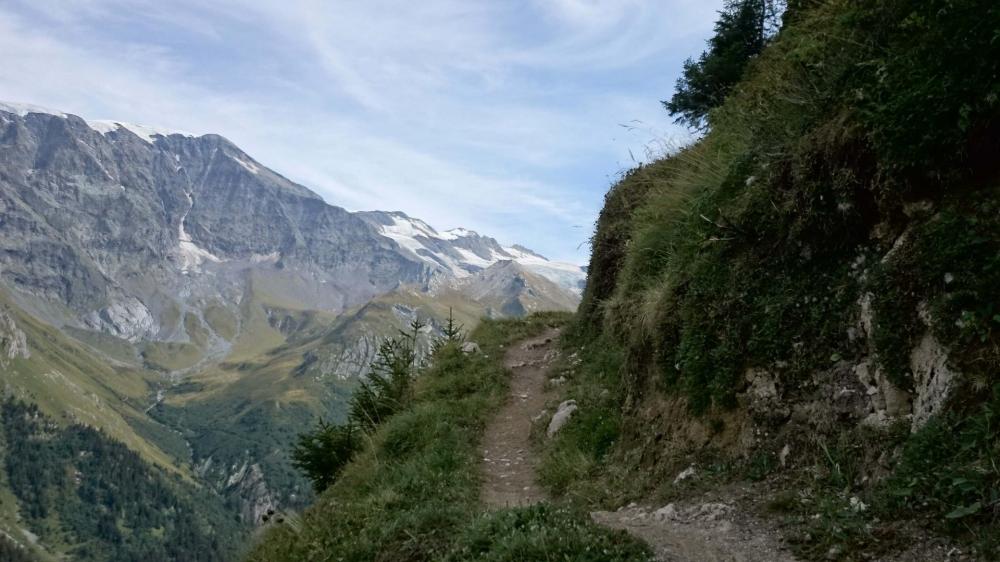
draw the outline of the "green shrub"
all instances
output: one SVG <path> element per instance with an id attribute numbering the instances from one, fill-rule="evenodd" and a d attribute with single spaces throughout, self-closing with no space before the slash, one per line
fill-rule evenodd
<path id="1" fill-rule="evenodd" d="M 362 446 L 360 431 L 354 424 L 333 425 L 320 420 L 314 430 L 299 435 L 297 442 L 291 453 L 292 464 L 298 469 L 311 481 L 316 492 L 320 493 L 332 484 L 346 465 L 351 461 Z"/>

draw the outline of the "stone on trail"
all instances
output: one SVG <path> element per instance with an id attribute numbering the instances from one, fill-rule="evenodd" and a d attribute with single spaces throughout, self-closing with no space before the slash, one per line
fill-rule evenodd
<path id="1" fill-rule="evenodd" d="M 657 520 L 662 521 L 669 520 L 673 520 L 678 518 L 678 513 L 676 508 L 674 504 L 670 503 L 654 512 L 653 515 Z"/>
<path id="2" fill-rule="evenodd" d="M 558 406 L 557 411 L 553 416 L 547 429 L 547 436 L 551 438 L 562 429 L 562 428 L 569 420 L 572 415 L 578 408 L 577 404 L 575 400 L 568 400 L 563 402 Z"/>

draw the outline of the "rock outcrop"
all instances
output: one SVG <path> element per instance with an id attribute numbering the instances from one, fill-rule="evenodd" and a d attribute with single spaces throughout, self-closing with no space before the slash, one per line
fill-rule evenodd
<path id="1" fill-rule="evenodd" d="M 10 312 L 4 308 L 0 308 L 0 366 L 6 366 L 10 360 L 21 358 L 25 359 L 30 358 L 31 354 L 28 345 L 25 333 L 18 327 Z"/>

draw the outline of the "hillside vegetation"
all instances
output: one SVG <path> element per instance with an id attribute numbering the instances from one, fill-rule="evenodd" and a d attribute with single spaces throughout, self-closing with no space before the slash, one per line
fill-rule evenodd
<path id="1" fill-rule="evenodd" d="M 447 345 L 418 379 L 414 403 L 379 428 L 312 509 L 274 525 L 261 540 L 251 560 L 536 560 L 642 559 L 649 554 L 621 537 L 595 530 L 582 514 L 591 509 L 619 507 L 630 501 L 669 501 L 727 489 L 744 490 L 741 507 L 775 523 L 796 555 L 806 559 L 919 559 L 955 551 L 989 559 L 1000 557 L 1000 91 L 1000 6 L 988 0 L 790 1 L 782 18 L 770 12 L 773 2 L 731 2 L 706 55 L 689 63 L 669 108 L 704 133 L 696 143 L 628 172 L 610 189 L 594 235 L 588 281 L 580 310 L 564 329 L 559 392 L 580 407 L 557 437 L 537 443 L 542 460 L 538 475 L 554 501 L 539 507 L 482 514 L 478 505 L 475 444 L 487 419 L 504 396 L 505 375 L 497 359 L 502 347 L 554 320 L 537 316 L 526 322 L 486 322 L 473 334 L 485 353 L 468 357 Z M 768 25 L 750 46 L 734 43 L 739 26 L 758 21 Z M 743 67 L 714 66 L 713 56 L 738 52 Z"/>
<path id="2" fill-rule="evenodd" d="M 249 560 L 257 561 L 338 559 L 347 561 L 456 560 L 516 561 L 521 560 L 645 560 L 645 548 L 622 534 L 599 529 L 579 511 L 545 505 L 484 513 L 479 503 L 479 441 L 486 424 L 507 395 L 507 377 L 501 363 L 505 347 L 567 320 L 563 314 L 540 314 L 525 320 L 485 320 L 469 337 L 480 345 L 481 353 L 465 354 L 452 342 L 437 351 L 430 366 L 416 378 L 412 399 L 363 437 L 360 451 L 310 509 L 299 515 L 276 514 Z"/>
<path id="3" fill-rule="evenodd" d="M 774 510 L 794 524 L 798 553 L 807 557 L 856 558 L 887 552 L 905 542 L 901 516 L 973 544 L 986 556 L 997 557 L 1000 516 L 1000 76 L 1000 6 L 991 1 L 897 0 L 864 3 L 831 0 L 792 3 L 782 28 L 720 104 L 707 112 L 705 136 L 681 151 L 628 172 L 609 192 L 594 237 L 588 283 L 571 343 L 584 359 L 569 393 L 609 386 L 621 389 L 617 401 L 593 398 L 591 428 L 567 433 L 551 453 L 546 469 L 550 482 L 566 495 L 587 495 L 598 481 L 624 497 L 654 491 L 669 495 L 672 476 L 693 462 L 716 479 L 772 480 L 803 494 L 770 495 Z M 591 464 L 560 460 L 583 457 Z M 593 439 L 601 427 L 607 438 Z"/>
<path id="4" fill-rule="evenodd" d="M 3 431 L 0 441 L 5 459 L 3 481 L 17 499 L 20 517 L 35 534 L 46 538 L 49 547 L 59 547 L 73 560 L 88 561 L 229 560 L 239 551 L 238 540 L 242 530 L 237 518 L 231 515 L 217 496 L 149 465 L 136 453 L 92 428 L 77 424 L 61 427 L 34 406 L 8 400 L 0 405 Z"/>

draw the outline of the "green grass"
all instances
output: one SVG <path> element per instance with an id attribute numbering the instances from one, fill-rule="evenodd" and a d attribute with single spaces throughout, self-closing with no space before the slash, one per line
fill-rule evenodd
<path id="1" fill-rule="evenodd" d="M 907 388 L 907 353 L 924 328 L 916 318 L 916 304 L 928 301 L 940 320 L 935 330 L 961 356 L 981 360 L 972 370 L 996 371 L 999 333 L 990 287 L 996 286 L 997 227 L 995 221 L 997 167 L 977 154 L 993 146 L 1000 128 L 1000 82 L 996 78 L 997 26 L 997 6 L 985 0 L 960 2 L 903 0 L 868 5 L 834 0 L 810 3 L 753 64 L 745 79 L 710 117 L 711 131 L 699 142 L 667 158 L 627 173 L 608 195 L 594 238 L 588 288 L 580 308 L 584 324 L 617 337 L 637 363 L 656 365 L 633 376 L 657 375 L 686 396 L 695 412 L 733 405 L 745 368 L 787 363 L 786 379 L 802 379 L 833 356 L 849 359 L 856 351 L 843 335 L 856 323 L 855 302 L 868 291 L 875 295 L 878 356 L 897 384 Z M 909 225 L 911 247 L 899 261 L 877 265 Z M 962 43 L 947 42 L 946 29 L 964 36 Z M 931 211 L 915 215 L 913 201 L 922 201 Z M 963 335 L 946 333 L 957 322 L 966 327 Z M 944 288 L 944 273 L 960 282 Z"/>
<path id="2" fill-rule="evenodd" d="M 603 339 L 581 346 L 573 334 L 563 334 L 564 353 L 552 376 L 565 378 L 566 382 L 559 389 L 564 398 L 574 398 L 579 406 L 578 411 L 555 437 L 549 440 L 541 432 L 538 436 L 543 454 L 539 472 L 539 480 L 552 494 L 577 506 L 602 505 L 608 508 L 612 499 L 621 502 L 629 490 L 641 493 L 642 486 L 634 480 L 627 483 L 616 475 L 617 466 L 607 458 L 619 441 L 623 414 L 622 402 L 625 393 L 621 378 L 621 372 L 624 366 L 624 353 L 620 346 Z"/>
<path id="3" fill-rule="evenodd" d="M 479 458 L 477 445 L 484 428 L 508 392 L 507 373 L 501 366 L 504 347 L 566 320 L 566 315 L 537 315 L 525 320 L 484 321 L 469 337 L 481 345 L 482 353 L 466 356 L 450 345 L 436 355 L 432 366 L 418 377 L 415 401 L 412 408 L 387 420 L 371 438 L 365 449 L 344 471 L 339 479 L 304 514 L 272 527 L 262 538 L 249 559 L 256 561 L 335 559 L 340 560 L 508 560 L 543 559 L 578 560 L 642 560 L 643 548 L 617 534 L 594 527 L 582 513 L 546 507 L 485 513 L 479 503 Z"/>
<path id="4" fill-rule="evenodd" d="M 877 499 L 883 517 L 904 512 L 928 518 L 939 529 L 968 540 L 979 547 L 981 553 L 992 559 L 1000 559 L 1000 539 L 996 532 L 1000 524 L 1000 384 L 995 384 L 990 400 L 964 413 L 950 413 L 933 419 L 906 443 L 898 466 L 890 478 L 877 488 Z"/>
<path id="5" fill-rule="evenodd" d="M 71 326 L 66 326 L 62 328 L 65 333 L 113 359 L 129 364 L 138 364 L 140 360 L 135 345 L 123 339 L 100 332 L 75 328 Z"/>
<path id="6" fill-rule="evenodd" d="M 232 311 L 217 302 L 214 302 L 205 308 L 204 313 L 205 320 L 214 332 L 226 340 L 231 341 L 236 337 L 239 328 L 238 319 Z"/>
<path id="7" fill-rule="evenodd" d="M 153 435 L 167 435 L 166 427 L 151 428 L 155 423 L 142 413 L 151 399 L 155 374 L 137 368 L 113 367 L 103 358 L 94 353 L 91 348 L 64 334 L 58 329 L 43 323 L 18 310 L 0 293 L 0 306 L 4 306 L 17 325 L 26 335 L 31 357 L 11 360 L 0 372 L 0 380 L 7 390 L 6 395 L 34 403 L 60 424 L 80 423 L 99 428 L 113 438 L 122 442 L 152 463 L 165 468 L 170 472 L 187 472 L 174 465 L 175 458 L 164 451 L 173 447 L 171 438 L 162 443 Z M 137 419 L 151 425 L 140 432 L 134 427 Z"/>
<path id="8" fill-rule="evenodd" d="M 585 514 L 569 508 L 561 508 L 543 504 L 538 506 L 508 510 L 486 517 L 481 517 L 464 529 L 445 560 L 452 562 L 464 561 L 505 562 L 560 560 L 583 562 L 619 562 L 649 560 L 649 550 L 624 534 L 596 530 Z"/>
<path id="9" fill-rule="evenodd" d="M 1000 6 L 990 0 L 895 0 L 871 3 L 826 0 L 804 3 L 721 106 L 710 114 L 710 130 L 696 143 L 668 157 L 629 172 L 609 191 L 592 242 L 593 252 L 578 327 L 584 362 L 570 378 L 567 396 L 588 402 L 589 415 L 567 425 L 564 435 L 549 444 L 541 476 L 554 492 L 596 504 L 648 483 L 641 475 L 658 467 L 638 467 L 635 459 L 685 455 L 684 445 L 650 435 L 648 410 L 687 408 L 688 419 L 663 411 L 660 418 L 688 426 L 740 414 L 748 369 L 763 369 L 779 378 L 783 399 L 791 407 L 809 399 L 814 377 L 837 363 L 870 360 L 900 388 L 916 390 L 912 350 L 928 334 L 949 351 L 949 368 L 956 373 L 952 398 L 938 419 L 911 437 L 888 431 L 878 439 L 844 426 L 811 429 L 796 442 L 797 467 L 783 469 L 777 459 L 783 420 L 760 421 L 757 428 L 768 437 L 751 449 L 718 450 L 727 477 L 765 483 L 806 467 L 825 475 L 820 483 L 807 479 L 809 513 L 795 511 L 810 538 L 797 546 L 801 555 L 853 557 L 889 543 L 900 521 L 915 516 L 918 524 L 982 545 L 983 552 L 996 552 L 983 538 L 997 527 L 995 402 L 990 393 L 1000 371 L 1000 214 L 1000 168 L 995 163 L 1000 129 Z M 615 362 L 619 376 L 606 405 L 599 400 L 599 362 Z M 873 475 L 872 467 L 893 472 L 883 485 L 870 478 L 860 485 L 850 473 Z M 862 329 L 862 300 L 871 301 L 872 334 Z M 899 446 L 903 456 L 872 459 L 870 453 Z M 729 434 L 724 423 L 704 447 L 707 451 Z M 859 497 L 873 507 L 863 514 L 851 508 L 850 497 Z M 614 435 L 618 432 L 609 453 L 602 444 Z M 615 405 L 627 410 L 616 422 Z"/>
<path id="10" fill-rule="evenodd" d="M 195 344 L 184 342 L 149 342 L 142 346 L 142 357 L 147 367 L 158 371 L 171 372 L 190 368 L 196 365 L 201 359 L 204 351 Z"/>

